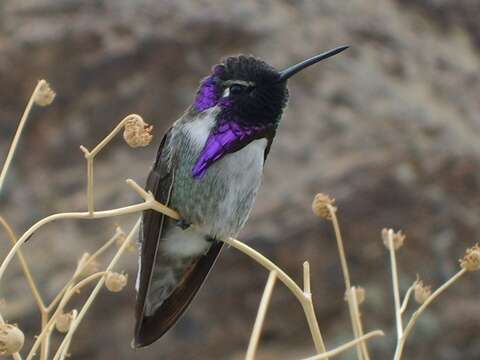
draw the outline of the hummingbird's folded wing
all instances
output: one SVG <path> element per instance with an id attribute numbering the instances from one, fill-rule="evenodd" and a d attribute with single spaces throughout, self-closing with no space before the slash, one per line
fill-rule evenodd
<path id="1" fill-rule="evenodd" d="M 180 259 L 170 257 L 161 250 L 160 244 L 166 231 L 174 225 L 174 221 L 168 219 L 162 214 L 152 210 L 146 210 L 143 215 L 142 226 L 140 232 L 140 256 L 137 283 L 136 321 L 133 347 L 147 346 L 161 337 L 181 316 L 200 288 L 214 263 L 222 247 L 223 242 L 213 242 L 209 250 L 203 255 Z M 165 153 L 165 144 L 168 140 L 169 132 L 164 137 L 160 146 L 155 164 L 148 177 L 146 189 L 154 194 L 156 200 L 168 206 L 174 182 L 174 169 L 169 168 L 169 160 Z"/>

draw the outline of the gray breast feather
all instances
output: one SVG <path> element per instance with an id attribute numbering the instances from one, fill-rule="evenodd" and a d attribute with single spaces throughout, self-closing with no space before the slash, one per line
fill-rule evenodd
<path id="1" fill-rule="evenodd" d="M 214 109 L 202 117 L 176 124 L 172 137 L 172 141 L 175 175 L 171 204 L 188 222 L 197 226 L 199 230 L 207 235 L 218 238 L 229 236 L 236 236 L 245 223 L 253 205 L 256 194 L 260 185 L 263 170 L 264 156 L 267 140 L 263 139 L 255 140 L 243 148 L 234 153 L 227 154 L 210 166 L 205 176 L 201 180 L 192 178 L 192 169 L 195 162 L 204 146 L 210 132 L 215 123 L 216 110 Z"/>

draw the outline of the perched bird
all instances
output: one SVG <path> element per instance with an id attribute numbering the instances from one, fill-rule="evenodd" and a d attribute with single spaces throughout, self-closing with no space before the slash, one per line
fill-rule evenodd
<path id="1" fill-rule="evenodd" d="M 178 319 L 186 309 L 201 286 L 220 252 L 225 238 L 237 235 L 244 225 L 252 208 L 262 178 L 263 168 L 288 98 L 287 80 L 301 70 L 348 48 L 343 46 L 318 55 L 281 71 L 252 56 L 229 57 L 212 68 L 211 74 L 202 80 L 193 103 L 165 134 L 159 148 L 156 159 L 147 180 L 146 189 L 152 192 L 156 200 L 178 211 L 183 220 L 175 221 L 151 209 L 144 212 L 139 241 L 140 253 L 137 283 L 136 325 L 133 346 L 142 347 L 151 344 L 162 336 Z"/>

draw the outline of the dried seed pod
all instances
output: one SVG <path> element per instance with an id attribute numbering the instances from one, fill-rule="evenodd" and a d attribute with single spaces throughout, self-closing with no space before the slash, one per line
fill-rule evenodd
<path id="1" fill-rule="evenodd" d="M 330 197 L 329 195 L 321 193 L 317 193 L 319 194 L 316 194 L 312 203 L 312 210 L 315 215 L 323 219 L 330 220 L 332 219 L 331 214 L 328 205 L 332 206 L 335 212 L 336 208 L 334 205 L 335 201 L 335 199 Z"/>
<path id="2" fill-rule="evenodd" d="M 58 332 L 65 333 L 70 329 L 71 324 L 75 318 L 75 310 L 72 311 L 68 313 L 61 313 L 56 316 L 55 326 Z"/>
<path id="3" fill-rule="evenodd" d="M 471 248 L 467 249 L 465 254 L 463 258 L 459 260 L 460 262 L 460 266 L 464 269 L 468 271 L 475 271 L 480 270 L 480 248 L 479 244 L 477 244 Z"/>
<path id="4" fill-rule="evenodd" d="M 431 293 L 431 287 L 429 286 L 425 286 L 421 280 L 417 280 L 417 281 L 414 287 L 414 296 L 415 300 L 417 303 L 422 304 L 430 297 Z"/>
<path id="5" fill-rule="evenodd" d="M 4 356 L 5 355 L 11 355 L 18 352 L 22 349 L 24 342 L 24 335 L 22 331 L 18 327 L 14 325 L 3 323 L 5 324 L 0 324 L 0 355 Z"/>
<path id="6" fill-rule="evenodd" d="M 126 285 L 128 280 L 128 275 L 114 272 L 109 272 L 106 276 L 105 285 L 108 290 L 112 292 L 121 292 Z"/>
<path id="7" fill-rule="evenodd" d="M 366 296 L 366 290 L 362 287 L 352 287 L 351 289 L 355 289 L 355 293 L 358 305 L 362 304 L 365 300 Z M 348 294 L 347 294 L 350 289 L 349 290 L 345 293 L 344 300 L 347 301 L 348 301 Z"/>
<path id="8" fill-rule="evenodd" d="M 53 101 L 56 95 L 56 94 L 51 88 L 48 82 L 44 80 L 40 80 L 37 91 L 35 92 L 34 99 L 33 99 L 35 103 L 36 104 L 40 106 L 46 106 L 50 105 Z"/>
<path id="9" fill-rule="evenodd" d="M 362 287 L 355 287 L 355 291 L 358 305 L 359 304 L 362 304 L 365 300 L 366 296 L 366 292 L 364 288 Z"/>
<path id="10" fill-rule="evenodd" d="M 129 115 L 125 122 L 124 131 L 123 135 L 124 139 L 128 145 L 134 148 L 147 146 L 151 141 L 153 137 L 152 133 L 153 126 L 149 125 L 138 115 Z"/>
<path id="11" fill-rule="evenodd" d="M 399 231 L 395 232 L 393 232 L 393 236 L 392 239 L 394 250 L 398 250 L 399 248 L 403 246 L 406 237 L 400 229 Z M 384 244 L 387 249 L 389 249 L 389 237 L 388 232 L 393 229 L 388 229 L 384 228 L 381 233 L 382 239 Z"/>

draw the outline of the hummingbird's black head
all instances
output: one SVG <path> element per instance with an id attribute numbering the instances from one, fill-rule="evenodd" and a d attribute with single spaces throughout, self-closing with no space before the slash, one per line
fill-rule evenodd
<path id="1" fill-rule="evenodd" d="M 222 118 L 250 125 L 267 125 L 278 123 L 288 98 L 288 92 L 285 81 L 280 81 L 280 73 L 274 68 L 265 62 L 252 56 L 241 55 L 228 57 L 220 64 L 213 66 L 211 75 L 203 80 L 199 88 L 195 102 L 195 110 L 202 111 L 215 106 L 220 106 Z"/>
<path id="2" fill-rule="evenodd" d="M 313 64 L 336 54 L 346 49 L 348 47 L 339 47 L 306 60 L 282 71 L 277 70 L 265 62 L 252 56 L 234 56 L 226 58 L 222 63 L 214 66 L 210 75 L 202 80 L 195 99 L 194 111 L 201 112 L 216 106 L 220 108 L 219 116 L 222 121 L 233 121 L 242 125 L 261 126 L 277 126 L 288 99 L 287 80 L 296 73 Z"/>

